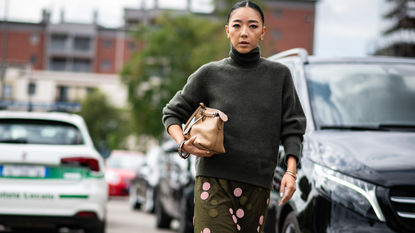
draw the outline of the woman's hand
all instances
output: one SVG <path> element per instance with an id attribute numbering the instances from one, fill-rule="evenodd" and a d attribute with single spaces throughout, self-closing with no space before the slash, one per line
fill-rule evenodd
<path id="1" fill-rule="evenodd" d="M 280 196 L 283 197 L 279 204 L 279 206 L 280 206 L 285 203 L 292 198 L 292 197 L 296 190 L 296 186 L 295 179 L 291 174 L 285 173 L 282 179 L 280 189 Z M 295 157 L 296 156 L 288 155 L 289 156 L 287 160 L 287 170 L 296 173 L 296 169 L 297 161 Z M 284 196 L 284 192 L 285 190 L 285 194 Z"/>
<path id="2" fill-rule="evenodd" d="M 211 157 L 213 154 L 208 151 L 202 150 L 196 147 L 193 143 L 195 140 L 197 136 L 193 136 L 193 137 L 189 139 L 189 140 L 185 142 L 182 148 L 182 149 L 184 152 L 192 154 L 198 157 Z"/>

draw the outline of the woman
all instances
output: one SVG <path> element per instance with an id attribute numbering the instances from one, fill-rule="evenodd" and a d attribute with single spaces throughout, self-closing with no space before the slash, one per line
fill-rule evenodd
<path id="1" fill-rule="evenodd" d="M 280 205 L 289 200 L 295 192 L 296 166 L 300 159 L 300 149 L 306 125 L 306 120 L 294 87 L 289 69 L 281 64 L 262 58 L 258 44 L 263 38 L 266 31 L 263 12 L 257 5 L 249 1 L 244 1 L 236 4 L 231 8 L 225 29 L 231 44 L 230 57 L 204 65 L 189 77 L 187 84 L 172 99 L 163 110 L 163 122 L 169 133 L 181 147 L 183 151 L 196 156 L 195 213 L 194 221 L 196 233 L 261 232 L 267 211 L 274 170 L 276 166 L 280 140 L 284 147 L 286 155 L 287 171 L 282 180 L 280 192 L 282 199 Z M 209 152 L 196 148 L 193 144 L 195 137 L 185 142 L 181 127 L 198 107 L 201 102 L 212 108 L 222 110 L 229 118 L 224 127 L 224 145 L 227 153 L 211 155 Z"/>

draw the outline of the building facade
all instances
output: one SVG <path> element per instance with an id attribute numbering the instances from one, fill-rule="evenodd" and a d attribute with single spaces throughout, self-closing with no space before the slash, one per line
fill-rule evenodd
<path id="1" fill-rule="evenodd" d="M 415 57 L 415 0 L 386 0 L 386 5 L 384 9 L 383 16 L 384 20 L 382 32 L 382 36 L 375 44 L 375 55 L 408 57 Z"/>
<path id="2" fill-rule="evenodd" d="M 98 14 L 94 13 L 93 22 L 85 24 L 66 22 L 63 12 L 59 23 L 51 23 L 51 13 L 43 9 L 41 21 L 37 23 L 0 21 L 0 52 L 2 65 L 25 70 L 31 66 L 33 76 L 23 75 L 26 71 L 6 77 L 11 72 L 5 72 L 2 76 L 0 92 L 3 100 L 14 101 L 29 99 L 21 92 L 23 83 L 27 85 L 37 83 L 36 88 L 43 91 L 47 87 L 51 88 L 47 98 L 33 97 L 38 101 L 75 101 L 71 93 L 85 93 L 94 88 L 102 88 L 97 80 L 109 81 L 107 75 L 120 79 L 118 74 L 125 63 L 142 45 L 133 38 L 132 33 L 137 24 L 151 25 L 165 10 L 158 7 L 158 1 L 156 0 L 154 8 L 146 10 L 144 6 L 139 9 L 124 9 L 124 25 L 118 28 L 106 28 L 97 23 Z M 263 55 L 268 56 L 291 48 L 300 47 L 304 48 L 311 54 L 313 53 L 315 8 L 316 0 L 264 0 L 265 6 L 265 20 L 267 28 Z M 182 15 L 190 12 L 190 7 L 186 9 L 170 11 L 173 14 Z M 209 14 L 198 14 L 213 20 L 218 20 L 214 12 Z M 119 81 L 110 84 L 123 86 Z M 33 82 L 27 81 L 22 83 L 23 79 L 34 80 Z M 117 90 L 122 87 L 116 86 L 112 90 Z M 192 1 L 188 0 L 188 7 Z M 57 80 L 52 82 L 43 80 Z M 12 80 L 20 80 L 18 83 Z M 220 2 L 216 7 L 220 7 Z M 29 85 L 25 88 L 29 90 Z M 117 105 L 121 105 L 118 100 Z M 104 87 L 103 91 L 107 91 Z"/>

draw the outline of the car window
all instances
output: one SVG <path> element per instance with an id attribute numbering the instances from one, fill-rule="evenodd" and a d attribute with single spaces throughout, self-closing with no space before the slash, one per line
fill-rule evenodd
<path id="1" fill-rule="evenodd" d="M 15 119 L 0 119 L 0 143 L 10 143 L 33 144 L 63 145 L 80 145 L 85 143 L 78 128 L 71 124 L 65 122 L 46 120 Z"/>
<path id="2" fill-rule="evenodd" d="M 362 126 L 377 126 L 385 124 L 415 125 L 415 66 L 407 64 L 391 64 L 384 63 L 380 64 L 372 63 L 358 64 L 354 63 L 344 64 L 323 64 L 307 65 L 306 70 L 311 103 L 315 120 L 318 127 L 323 125 Z"/>
<path id="3" fill-rule="evenodd" d="M 138 156 L 110 156 L 106 161 L 106 163 L 107 167 L 112 168 L 132 169 L 136 169 L 141 166 L 144 162 L 144 157 Z"/>

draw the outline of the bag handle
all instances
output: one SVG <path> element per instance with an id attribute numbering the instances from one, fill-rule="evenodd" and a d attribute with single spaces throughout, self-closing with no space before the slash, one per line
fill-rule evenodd
<path id="1" fill-rule="evenodd" d="M 192 115 L 187 122 L 183 130 L 184 133 L 182 134 L 186 135 L 191 127 L 190 125 L 189 127 L 191 120 L 195 117 L 197 113 L 203 109 L 205 109 L 205 105 L 202 101 L 197 109 Z"/>

